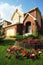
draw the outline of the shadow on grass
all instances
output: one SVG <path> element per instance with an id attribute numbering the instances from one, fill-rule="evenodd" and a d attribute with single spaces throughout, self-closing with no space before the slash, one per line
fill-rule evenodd
<path id="1" fill-rule="evenodd" d="M 0 41 L 0 45 L 6 46 L 7 45 L 14 45 L 15 44 L 15 40 L 5 39 L 1 40 Z"/>

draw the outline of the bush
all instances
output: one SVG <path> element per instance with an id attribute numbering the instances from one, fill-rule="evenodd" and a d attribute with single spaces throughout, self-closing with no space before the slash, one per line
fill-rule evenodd
<path id="1" fill-rule="evenodd" d="M 0 38 L 0 41 L 3 41 L 3 38 Z"/>
<path id="2" fill-rule="evenodd" d="M 20 41 L 24 38 L 23 37 L 22 35 L 18 35 L 17 37 L 16 35 L 16 40 Z"/>
<path id="3" fill-rule="evenodd" d="M 4 35 L 4 31 L 2 30 L 0 30 L 0 36 L 3 36 Z"/>
<path id="4" fill-rule="evenodd" d="M 20 40 L 29 38 L 34 39 L 35 37 L 35 36 L 31 34 L 32 35 L 25 36 L 27 35 L 22 36 L 24 35 L 19 35 L 18 33 L 14 36 L 9 36 L 12 38 L 16 38 L 17 41 L 22 41 Z"/>
<path id="5" fill-rule="evenodd" d="M 39 39 L 43 41 L 43 35 L 39 35 Z"/>
<path id="6" fill-rule="evenodd" d="M 13 37 L 16 38 L 17 41 L 21 41 L 23 39 L 23 35 L 15 34 L 17 35 Z"/>
<path id="7" fill-rule="evenodd" d="M 35 37 L 32 33 L 31 35 L 25 36 L 23 36 L 23 39 L 25 39 L 29 38 L 34 39 Z"/>
<path id="8" fill-rule="evenodd" d="M 4 35 L 4 31 L 2 30 L 0 30 L 0 41 L 3 41 L 4 36 L 2 35 Z"/>
<path id="9" fill-rule="evenodd" d="M 38 38 L 39 34 L 37 27 L 34 32 L 35 39 L 36 38 Z"/>
<path id="10" fill-rule="evenodd" d="M 14 38 L 16 36 L 10 36 L 10 38 Z"/>
<path id="11" fill-rule="evenodd" d="M 32 35 L 28 35 L 28 38 L 34 39 L 35 37 L 35 36 L 31 34 Z"/>

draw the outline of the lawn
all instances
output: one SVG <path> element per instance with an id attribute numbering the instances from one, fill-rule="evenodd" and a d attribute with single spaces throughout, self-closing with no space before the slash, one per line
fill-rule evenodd
<path id="1" fill-rule="evenodd" d="M 7 52 L 6 49 L 7 51 L 7 47 L 8 49 L 10 45 L 14 45 L 15 41 L 13 40 L 5 40 L 1 42 L 0 43 L 0 65 L 43 65 L 43 54 L 42 54 L 40 59 L 34 60 L 30 59 L 26 59 L 26 58 L 22 60 L 16 59 L 14 55 L 10 56 L 12 57 L 10 58 L 9 59 L 5 57 L 5 56 Z"/>

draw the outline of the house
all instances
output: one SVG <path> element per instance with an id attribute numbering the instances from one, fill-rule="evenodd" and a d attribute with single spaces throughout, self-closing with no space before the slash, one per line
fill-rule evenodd
<path id="1" fill-rule="evenodd" d="M 43 19 L 41 18 L 43 18 L 39 9 L 40 8 L 35 8 L 31 10 L 25 13 L 24 13 L 21 11 L 17 9 L 16 10 L 13 14 L 11 18 L 11 22 L 9 22 L 5 20 L 4 20 L 3 24 L 4 23 L 3 27 L 4 31 L 6 37 L 14 36 L 18 33 L 21 35 L 25 35 L 34 34 L 36 29 L 38 29 L 39 33 L 42 33 L 43 35 L 43 30 L 42 32 L 43 28 L 43 24 L 41 23 L 43 23 Z"/>

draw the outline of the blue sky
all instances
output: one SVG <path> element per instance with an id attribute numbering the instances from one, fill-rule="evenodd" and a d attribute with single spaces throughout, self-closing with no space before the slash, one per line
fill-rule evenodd
<path id="1" fill-rule="evenodd" d="M 0 0 L 0 14 L 2 18 L 7 18 L 7 19 L 10 18 L 10 17 L 12 13 L 13 12 L 14 12 L 16 8 L 17 8 L 23 11 L 24 12 L 26 12 L 36 7 L 40 7 L 39 8 L 43 16 L 43 0 Z M 4 12 L 3 13 L 3 11 L 4 11 Z M 6 12 L 7 12 L 7 13 L 6 14 Z M 8 15 L 9 13 L 9 16 Z M 8 16 L 8 17 L 7 17 L 7 16 Z"/>

